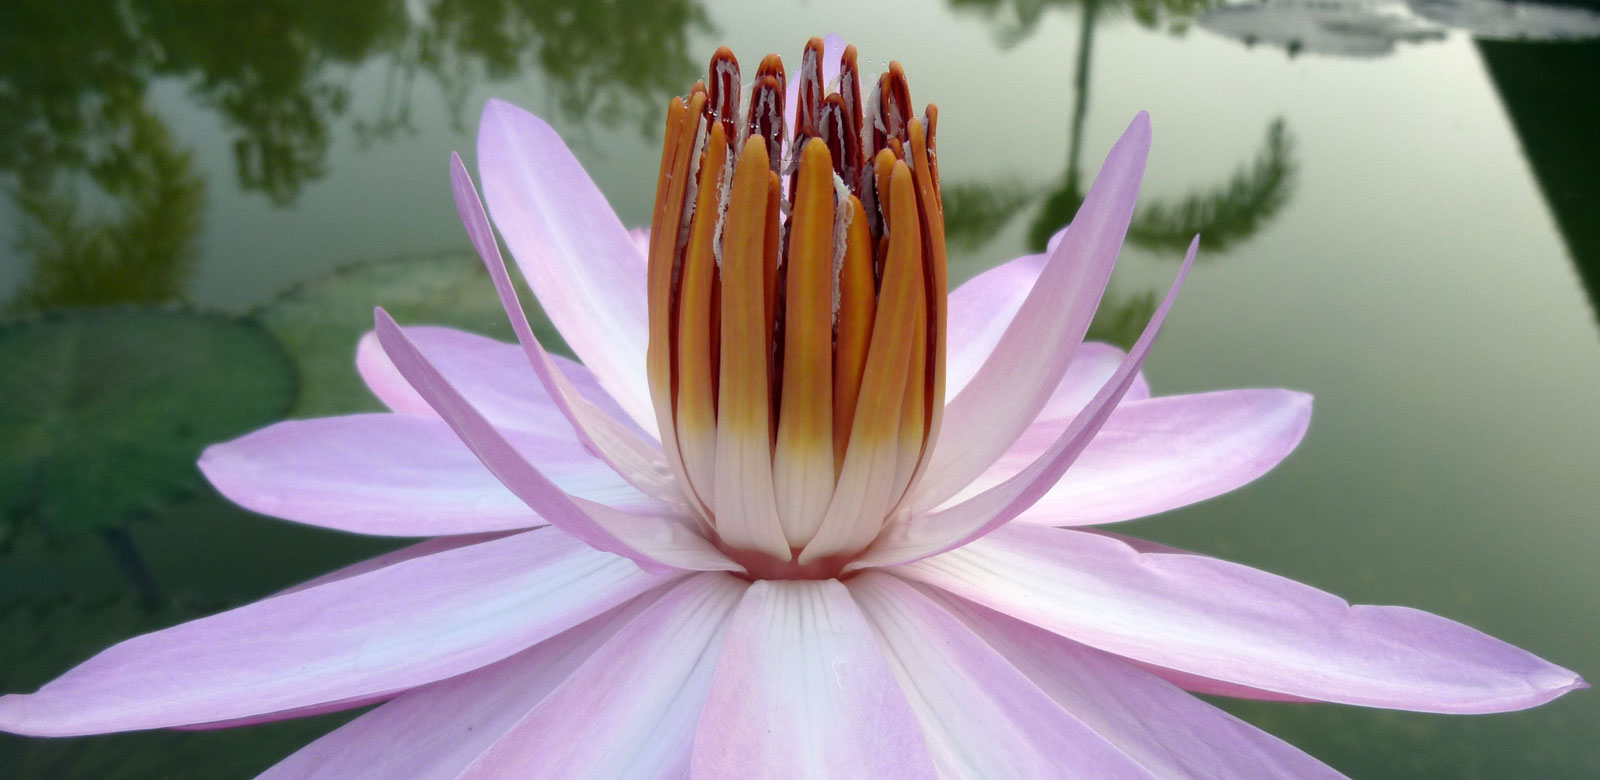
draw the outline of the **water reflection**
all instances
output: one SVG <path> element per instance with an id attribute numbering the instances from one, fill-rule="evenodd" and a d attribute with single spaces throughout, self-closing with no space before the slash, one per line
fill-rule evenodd
<path id="1" fill-rule="evenodd" d="M 111 5 L 92 0 L 20 0 L 0 7 L 0 171 L 33 180 L 51 177 L 59 167 L 94 167 L 109 140 L 129 132 L 153 80 L 176 77 L 189 85 L 189 98 L 221 117 L 230 134 L 238 185 L 284 206 L 295 201 L 305 184 L 325 176 L 332 128 L 353 109 L 348 78 L 360 64 L 379 63 L 390 72 L 389 89 L 375 116 L 353 118 L 352 123 L 368 142 L 410 129 L 411 92 L 420 71 L 436 81 L 460 124 L 467 86 L 481 79 L 508 79 L 536 66 L 554 89 L 556 110 L 567 119 L 647 122 L 663 100 L 696 72 L 687 53 L 689 31 L 710 29 L 704 10 L 695 0 L 585 2 L 581 0 L 440 0 L 420 7 L 393 0 L 331 4 L 314 0 L 173 4 L 136 0 Z"/>
<path id="2" fill-rule="evenodd" d="M 125 103 L 126 116 L 118 116 L 122 138 L 112 139 L 87 175 L 75 175 L 71 167 L 61 166 L 52 171 L 37 169 L 23 177 L 12 195 L 24 219 L 17 248 L 29 265 L 24 282 L 6 308 L 15 311 L 130 303 L 150 303 L 181 299 L 197 260 L 196 241 L 203 215 L 205 183 L 195 172 L 191 154 L 177 146 L 166 126 L 141 103 Z M 86 190 L 111 203 L 110 209 L 96 209 L 86 202 Z"/>
<path id="3" fill-rule="evenodd" d="M 1074 101 L 1068 133 L 1067 169 L 1052 185 L 1008 178 L 988 181 L 955 181 L 945 184 L 946 234 L 953 244 L 970 247 L 984 243 L 999 233 L 1014 217 L 1037 202 L 1039 206 L 1028 228 L 1028 247 L 1037 253 L 1045 250 L 1051 236 L 1072 220 L 1086 193 L 1082 164 L 1082 138 L 1089 105 L 1091 56 L 1096 26 L 1104 17 L 1101 12 L 1132 8 L 1139 23 L 1154 26 L 1163 19 L 1177 20 L 1205 5 L 1179 0 L 1154 6 L 1097 0 L 1073 0 L 1081 13 L 1073 79 Z M 1260 149 L 1250 162 L 1240 165 L 1223 183 L 1194 191 L 1173 201 L 1144 197 L 1125 239 L 1130 244 L 1176 259 L 1196 234 L 1202 234 L 1208 260 L 1213 259 L 1252 236 L 1281 211 L 1292 195 L 1296 173 L 1291 135 L 1283 118 L 1271 121 Z M 1088 338 L 1128 346 L 1136 339 L 1158 303 L 1154 292 L 1124 296 L 1108 290 L 1091 327 Z M 953 6 L 979 8 L 998 23 L 1002 40 L 1014 43 L 1032 32 L 1047 6 L 1067 7 L 1068 3 L 985 0 L 954 0 Z M 1141 11 L 1159 8 L 1161 14 L 1141 15 Z M 1183 28 L 1175 23 L 1172 28 L 1181 35 Z"/>
<path id="4" fill-rule="evenodd" d="M 1478 49 L 1520 141 L 1521 147 L 1570 254 L 1596 317 L 1600 324 L 1600 218 L 1600 158 L 1593 150 L 1600 131 L 1600 42 L 1554 46 L 1520 42 L 1478 41 Z"/>
<path id="5" fill-rule="evenodd" d="M 1251 46 L 1260 44 L 1282 48 L 1292 57 L 1303 53 L 1345 57 L 1379 57 L 1394 54 L 1399 44 L 1418 44 L 1443 40 L 1450 31 L 1461 31 L 1478 38 L 1541 41 L 1579 40 L 1600 37 L 1600 13 L 1576 6 L 1502 0 L 1407 0 L 1403 3 L 1392 0 L 1253 0 L 1249 2 L 1223 4 L 1198 14 L 1198 23 L 1204 29 Z"/>
<path id="6" fill-rule="evenodd" d="M 977 14 L 989 21 L 994 28 L 997 42 L 1003 48 L 1010 48 L 1032 36 L 1046 13 L 1056 9 L 1080 8 L 1087 17 L 1098 18 L 1130 17 L 1141 26 L 1151 29 L 1163 29 L 1180 34 L 1192 24 L 1197 13 L 1217 4 L 1218 0 L 1088 0 L 956 0 L 950 0 L 949 5 L 953 10 Z"/>

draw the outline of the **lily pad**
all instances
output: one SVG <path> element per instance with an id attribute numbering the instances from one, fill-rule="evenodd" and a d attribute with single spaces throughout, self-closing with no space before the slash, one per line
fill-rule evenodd
<path id="1" fill-rule="evenodd" d="M 282 417 L 293 404 L 297 388 L 294 365 L 275 338 L 255 322 L 230 316 L 163 308 L 73 309 L 0 325 L 0 455 L 0 525 L 35 525 L 53 533 L 111 528 L 142 512 L 197 491 L 204 483 L 194 462 L 206 444 L 231 438 Z"/>
<path id="2" fill-rule="evenodd" d="M 361 382 L 353 364 L 358 339 L 373 327 L 373 307 L 382 306 L 403 325 L 445 325 L 508 341 L 515 339 L 487 271 L 475 255 L 451 253 L 441 255 L 413 256 L 364 262 L 340 268 L 327 276 L 294 286 L 257 312 L 258 317 L 280 338 L 293 356 L 302 377 L 302 393 L 292 416 L 303 417 L 348 413 L 382 408 Z M 534 303 L 533 296 L 519 284 L 519 294 L 538 337 L 547 349 L 564 352 L 568 349 Z"/>

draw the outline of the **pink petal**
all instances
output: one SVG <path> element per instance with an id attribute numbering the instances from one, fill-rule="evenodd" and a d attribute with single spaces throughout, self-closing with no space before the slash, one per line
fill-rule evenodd
<path id="1" fill-rule="evenodd" d="M 935 775 L 924 736 L 867 623 L 844 586 L 835 580 L 817 581 L 757 581 L 746 591 L 728 630 L 695 740 L 693 778 L 729 778 L 756 774 L 769 780 L 842 777 L 931 778 Z"/>
<path id="2" fill-rule="evenodd" d="M 1016 517 L 1020 521 L 1060 526 L 1115 522 L 1147 516 L 1211 498 L 1242 486 L 1270 471 L 1298 445 L 1311 419 L 1311 396 L 1281 389 L 1221 391 L 1121 403 L 1063 476 L 1037 503 Z M 1066 423 L 1052 421 L 1035 423 L 1000 461 L 961 494 L 974 495 L 1025 469 L 1037 456 L 1047 450 Z"/>
<path id="3" fill-rule="evenodd" d="M 673 588 L 595 652 L 576 671 L 459 776 L 460 780 L 516 778 L 637 778 L 682 777 L 687 775 L 696 725 L 710 685 L 728 619 L 749 583 L 727 575 L 711 573 L 692 576 Z M 750 768 L 758 776 L 762 768 Z"/>
<path id="4" fill-rule="evenodd" d="M 1036 283 L 1050 257 L 1049 253 L 1022 256 L 979 273 L 949 293 L 947 309 L 947 337 L 946 392 L 951 399 L 959 395 L 997 346 Z"/>
<path id="5" fill-rule="evenodd" d="M 1541 704 L 1585 684 L 1573 673 L 1459 623 L 1406 607 L 1351 605 L 1323 591 L 1241 565 L 1192 554 L 1142 553 L 1105 535 L 1014 524 L 964 548 L 900 568 L 894 571 L 1083 643 L 1140 662 L 1255 689 L 1332 702 L 1443 713 L 1479 713 L 1520 709 Z"/>
<path id="6" fill-rule="evenodd" d="M 490 213 L 540 304 L 581 362 L 592 370 L 599 382 L 642 429 L 653 430 L 656 424 L 644 368 L 648 332 L 645 276 L 636 246 L 597 187 L 550 126 L 526 111 L 499 100 L 489 100 L 482 116 L 478 139 L 479 166 Z"/>
<path id="7" fill-rule="evenodd" d="M 959 547 L 997 529 L 1037 502 L 1055 484 L 1097 433 L 1125 393 L 1136 383 L 1138 372 L 1194 262 L 1198 246 L 1198 235 L 1192 242 L 1171 288 L 1121 365 L 1090 402 L 1045 451 L 1023 469 L 1003 482 L 964 502 L 908 522 L 901 522 L 887 528 L 861 558 L 848 565 L 845 571 L 910 562 Z"/>
<path id="8" fill-rule="evenodd" d="M 872 572 L 848 580 L 848 587 L 873 627 L 923 729 L 940 776 L 970 778 L 1156 778 L 1063 708 L 956 618 L 909 585 L 887 574 Z"/>
<path id="9" fill-rule="evenodd" d="M 64 736 L 209 723 L 317 705 L 387 695 L 482 667 L 574 626 L 668 580 L 642 571 L 624 559 L 598 552 L 555 530 L 537 530 L 398 563 L 383 569 L 280 596 L 125 641 L 104 651 L 29 695 L 0 696 L 0 730 L 40 736 Z"/>
<path id="10" fill-rule="evenodd" d="M 499 428 L 573 438 L 573 426 L 547 392 L 521 347 L 472 333 L 439 326 L 412 326 L 404 329 L 418 347 L 485 417 Z M 398 413 L 437 417 L 431 408 L 407 383 L 383 352 L 375 333 L 367 332 L 358 344 L 356 366 L 370 389 L 388 407 Z M 620 421 L 628 420 L 625 413 L 601 387 L 588 370 L 570 359 L 553 355 L 549 357 L 579 395 Z M 651 435 L 627 423 L 641 437 Z"/>
<path id="11" fill-rule="evenodd" d="M 389 703 L 363 715 L 301 749 L 260 776 L 259 780 L 326 778 L 333 780 L 386 780 L 402 777 L 412 780 L 452 780 L 496 742 L 609 639 L 656 600 L 652 592 L 497 663 L 407 692 Z"/>
<path id="12" fill-rule="evenodd" d="M 647 261 L 650 243 L 650 228 L 633 228 L 628 230 L 629 236 L 639 253 L 639 265 L 640 273 L 645 273 L 647 266 Z"/>
<path id="13" fill-rule="evenodd" d="M 442 420 L 407 415 L 369 414 L 278 423 L 235 440 L 206 448 L 198 466 L 220 493 L 247 509 L 296 522 L 364 534 L 400 536 L 446 535 L 526 528 L 546 522 L 498 481 Z M 643 495 L 569 439 L 507 433 L 514 447 L 562 490 L 585 499 L 633 511 L 665 513 L 671 506 Z"/>
<path id="14" fill-rule="evenodd" d="M 1150 142 L 1149 116 L 1141 112 L 1110 152 L 1076 217 L 994 350 L 965 387 L 948 404 L 936 447 L 921 480 L 914 509 L 939 505 L 990 466 L 1038 416 L 1062 378 L 1089 325 L 1108 280 L 1134 208 Z"/>
<path id="15" fill-rule="evenodd" d="M 640 490 L 667 500 L 680 500 L 683 494 L 675 486 L 659 444 L 653 439 L 639 434 L 638 426 L 631 426 L 581 396 L 538 342 L 520 305 L 489 223 L 470 179 L 458 155 L 452 154 L 451 180 L 459 215 L 492 280 L 528 362 L 549 398 L 569 422 L 579 441 Z"/>
<path id="16" fill-rule="evenodd" d="M 505 537 L 522 531 L 516 531 L 442 536 L 428 539 L 362 561 L 342 567 L 289 587 L 272 595 L 278 597 L 386 568 L 402 562 Z"/>
<path id="17" fill-rule="evenodd" d="M 568 495 L 520 454 L 501 432 L 487 422 L 415 347 L 387 313 L 378 308 L 376 315 L 378 338 L 394 364 L 477 457 L 505 486 L 554 526 L 572 534 L 597 549 L 622 555 L 655 572 L 669 568 L 742 570 L 679 518 L 631 515 L 585 499 Z"/>
<path id="18" fill-rule="evenodd" d="M 1277 778 L 1301 780 L 1341 778 L 1337 772 L 1288 744 L 1193 697 L 1173 685 L 1114 657 L 962 600 L 942 596 L 930 589 L 926 595 L 955 615 L 1061 706 L 1159 778 L 1258 779 Z"/>

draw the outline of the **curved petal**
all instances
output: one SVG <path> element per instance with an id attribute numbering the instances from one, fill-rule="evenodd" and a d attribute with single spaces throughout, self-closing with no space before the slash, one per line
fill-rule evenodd
<path id="1" fill-rule="evenodd" d="M 1052 252 L 1036 282 L 982 366 L 948 404 L 937 443 L 917 489 L 913 512 L 939 505 L 990 466 L 1036 418 L 1057 386 L 1088 328 L 1107 283 L 1134 209 L 1150 142 L 1149 118 L 1142 111 L 1112 149 L 1067 232 Z"/>
<path id="2" fill-rule="evenodd" d="M 440 326 L 411 326 L 403 328 L 413 342 L 487 419 L 499 428 L 573 439 L 573 427 L 545 389 L 521 347 L 473 333 Z M 434 417 L 438 416 L 410 386 L 384 353 L 375 333 L 369 331 L 358 343 L 356 367 L 371 391 L 389 408 L 398 413 Z M 599 386 L 592 373 L 580 364 L 561 356 L 549 356 L 579 395 L 643 436 L 648 434 L 634 426 L 619 405 Z"/>
<path id="3" fill-rule="evenodd" d="M 867 623 L 841 582 L 829 581 L 757 581 L 747 590 L 732 618 L 696 735 L 691 777 L 711 779 L 757 775 L 768 780 L 844 778 L 933 778 L 935 774 L 924 736 Z"/>
<path id="4" fill-rule="evenodd" d="M 600 383 L 642 429 L 653 430 L 655 423 L 645 372 L 648 333 L 645 277 L 635 244 L 604 197 L 551 126 L 526 111 L 499 100 L 489 100 L 481 119 L 478 140 L 479 167 L 489 211 L 541 306 L 582 363 L 591 369 Z"/>
<path id="5" fill-rule="evenodd" d="M 1148 516 L 1221 495 L 1251 482 L 1276 466 L 1299 444 L 1310 422 L 1312 403 L 1310 395 L 1279 389 L 1221 391 L 1121 403 L 1058 482 L 1037 502 L 1017 516 L 1018 521 L 1060 526 L 1116 522 Z M 1048 448 L 1065 424 L 1055 421 L 1035 423 L 998 463 L 962 493 L 971 496 L 1018 473 Z"/>
<path id="6" fill-rule="evenodd" d="M 616 609 L 494 664 L 410 691 L 314 741 L 263 773 L 257 780 L 386 780 L 403 777 L 413 780 L 452 780 L 505 734 L 600 647 L 655 600 L 654 593 L 648 593 Z"/>
<path id="7" fill-rule="evenodd" d="M 582 444 L 642 491 L 672 501 L 682 495 L 673 484 L 662 450 L 655 439 L 639 435 L 637 426 L 630 427 L 620 419 L 584 399 L 569 382 L 535 336 L 519 301 L 485 212 L 459 155 L 451 154 L 451 182 L 459 216 L 495 287 L 499 299 L 530 365 L 550 399 L 571 424 L 573 432 Z"/>
<path id="8" fill-rule="evenodd" d="M 461 780 L 497 780 L 516 777 L 558 779 L 684 777 L 688 771 L 696 725 L 710 685 L 728 618 L 749 583 L 724 574 L 708 573 L 690 577 L 668 592 L 597 650 L 566 680 L 457 777 Z"/>
<path id="9" fill-rule="evenodd" d="M 220 493 L 241 506 L 260 513 L 310 525 L 373 535 L 424 536 L 477 533 L 545 525 L 545 521 L 495 478 L 442 420 L 400 414 L 366 414 L 278 423 L 234 440 L 206 448 L 198 462 L 201 470 Z M 625 510 L 660 514 L 672 507 L 642 494 L 571 440 L 523 434 L 506 434 L 516 450 L 566 493 Z"/>
<path id="10" fill-rule="evenodd" d="M 1163 324 L 1193 264 L 1198 247 L 1198 236 L 1193 240 L 1171 288 L 1122 363 L 1091 400 L 1042 454 L 1013 476 L 966 501 L 909 522 L 903 520 L 886 528 L 863 556 L 846 566 L 845 571 L 906 563 L 955 549 L 1005 525 L 1040 499 L 1057 482 L 1090 442 L 1138 377 L 1138 372 Z"/>
<path id="11" fill-rule="evenodd" d="M 1156 777 L 1061 707 L 956 618 L 909 585 L 883 573 L 871 572 L 848 580 L 849 590 L 870 622 L 922 726 L 940 776 L 959 778 L 1134 778 L 1152 780 Z"/>
<path id="12" fill-rule="evenodd" d="M 376 313 L 377 332 L 383 348 L 411 385 L 434 408 L 468 448 L 511 491 L 552 524 L 598 549 L 622 555 L 655 572 L 667 568 L 743 570 L 677 518 L 634 515 L 565 493 L 536 467 L 527 461 L 504 434 L 488 423 L 413 345 L 385 311 L 379 308 Z"/>
<path id="13" fill-rule="evenodd" d="M 1352 605 L 1323 591 L 1241 565 L 1192 554 L 1141 553 L 1109 536 L 1014 523 L 962 549 L 893 570 L 899 573 L 1096 648 L 1148 664 L 1272 692 L 1331 702 L 1442 713 L 1480 713 L 1521 709 L 1545 702 L 1586 684 L 1572 672 L 1457 622 L 1405 607 Z"/>
<path id="14" fill-rule="evenodd" d="M 200 724 L 390 694 L 482 667 L 566 630 L 671 579 L 645 573 L 625 559 L 598 552 L 557 531 L 539 530 L 405 561 L 383 569 L 280 596 L 125 641 L 106 650 L 31 694 L 0 697 L 0 730 L 40 736 L 63 736 Z"/>
<path id="15" fill-rule="evenodd" d="M 979 273 L 951 291 L 948 298 L 946 388 L 950 399 L 959 395 L 996 347 L 1045 267 L 1049 253 L 1022 256 Z"/>
<path id="16" fill-rule="evenodd" d="M 1335 780 L 1343 776 L 1294 747 L 1184 692 L 1179 688 L 1120 659 L 992 611 L 928 589 L 931 598 L 960 619 L 1060 705 L 1159 778 L 1264 780 Z"/>

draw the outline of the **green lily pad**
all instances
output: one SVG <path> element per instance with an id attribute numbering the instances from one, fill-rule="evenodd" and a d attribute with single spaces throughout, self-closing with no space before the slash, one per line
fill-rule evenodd
<path id="1" fill-rule="evenodd" d="M 255 322 L 230 316 L 162 308 L 72 309 L 0 326 L 0 458 L 0 526 L 35 525 L 53 533 L 106 529 L 173 499 L 190 495 L 205 484 L 194 462 L 206 444 L 227 439 L 281 418 L 293 404 L 297 388 L 294 366 L 274 337 Z"/>
<path id="2" fill-rule="evenodd" d="M 373 327 L 373 308 L 382 305 L 401 325 L 445 325 L 507 341 L 515 339 L 486 269 L 474 254 L 452 253 L 363 262 L 338 269 L 330 275 L 292 287 L 256 314 L 279 338 L 293 355 L 302 379 L 302 393 L 292 416 L 306 417 L 374 410 L 382 407 L 365 388 L 354 367 L 354 357 L 359 338 Z M 521 284 L 518 291 L 538 337 L 547 349 L 564 352 L 567 348 Z"/>

